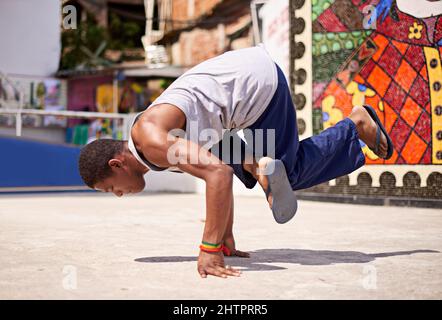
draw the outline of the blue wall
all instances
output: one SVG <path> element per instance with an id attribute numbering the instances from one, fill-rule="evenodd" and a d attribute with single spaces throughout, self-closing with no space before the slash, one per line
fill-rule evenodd
<path id="1" fill-rule="evenodd" d="M 80 152 L 80 148 L 71 146 L 47 143 L 20 138 L 4 137 L 0 137 L 0 187 L 25 187 L 58 186 L 85 186 L 78 172 L 78 160 Z"/>

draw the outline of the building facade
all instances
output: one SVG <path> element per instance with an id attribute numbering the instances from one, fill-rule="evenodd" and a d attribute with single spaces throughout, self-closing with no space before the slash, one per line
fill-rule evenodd
<path id="1" fill-rule="evenodd" d="M 173 64 L 186 67 L 193 66 L 203 61 L 227 51 L 252 46 L 253 42 L 252 22 L 250 12 L 250 0 L 239 1 L 227 0 L 147 0 L 147 11 L 146 33 L 148 38 L 145 43 L 161 45 L 165 46 Z"/>

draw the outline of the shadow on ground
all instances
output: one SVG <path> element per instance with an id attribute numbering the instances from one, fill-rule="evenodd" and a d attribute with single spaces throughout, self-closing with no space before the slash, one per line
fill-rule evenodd
<path id="1" fill-rule="evenodd" d="M 378 258 L 384 258 L 388 257 L 409 255 L 421 253 L 440 253 L 439 251 L 429 250 L 420 250 L 378 253 L 370 254 L 354 251 L 309 250 L 299 249 L 263 249 L 250 252 L 251 258 L 226 257 L 225 263 L 232 266 L 241 267 L 243 271 L 260 271 L 281 270 L 288 269 L 283 267 L 271 265 L 271 263 L 285 263 L 316 266 L 323 265 L 328 265 L 342 263 L 367 263 L 373 261 Z M 153 263 L 171 263 L 197 261 L 197 257 L 193 256 L 164 256 L 162 257 L 147 257 L 135 259 L 136 262 Z"/>

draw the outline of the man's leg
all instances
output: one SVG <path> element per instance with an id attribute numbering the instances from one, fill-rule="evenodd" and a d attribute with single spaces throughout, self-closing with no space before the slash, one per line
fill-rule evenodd
<path id="1" fill-rule="evenodd" d="M 294 164 L 299 143 L 295 109 L 291 97 L 288 85 L 282 70 L 276 65 L 278 76 L 278 85 L 275 93 L 266 109 L 252 125 L 244 129 L 244 136 L 246 143 L 234 132 L 230 132 L 224 135 L 222 141 L 212 147 L 210 151 L 232 167 L 236 176 L 240 179 L 247 188 L 253 188 L 258 181 L 263 188 L 267 190 L 267 179 L 257 174 L 258 164 L 259 160 L 264 170 L 266 157 L 270 157 L 275 159 L 279 159 L 283 162 L 287 172 L 287 176 L 290 176 L 294 169 Z M 238 155 L 241 155 L 238 162 Z"/>
<path id="2" fill-rule="evenodd" d="M 349 117 L 319 134 L 303 140 L 299 142 L 294 168 L 289 177 L 293 190 L 304 189 L 336 178 L 350 173 L 361 167 L 365 162 L 365 158 L 361 150 L 359 139 L 370 146 L 375 145 L 377 125 L 367 112 L 363 107 L 355 107 Z M 266 189 L 267 182 L 266 176 L 259 173 L 270 159 L 266 158 L 262 158 L 251 165 L 244 166 L 245 170 L 253 174 L 263 188 Z M 387 142 L 385 136 L 381 136 L 380 147 L 378 156 L 382 157 L 386 155 L 387 151 Z"/>
<path id="3" fill-rule="evenodd" d="M 347 118 L 334 126 L 322 132 L 322 133 L 301 141 L 295 166 L 294 174 L 291 181 L 292 189 L 295 190 L 304 189 L 336 178 L 351 173 L 365 164 L 365 158 L 362 152 L 355 124 L 351 119 Z"/>
<path id="4" fill-rule="evenodd" d="M 247 143 L 246 161 L 243 162 L 242 171 L 247 173 L 259 182 L 264 191 L 269 190 L 268 179 L 264 173 L 268 162 L 275 158 L 281 160 L 284 165 L 287 176 L 290 179 L 294 172 L 299 142 L 296 115 L 295 108 L 293 104 L 288 85 L 284 75 L 280 68 L 277 65 L 278 79 L 278 84 L 277 89 L 269 104 L 263 114 L 250 126 L 244 130 L 244 136 Z M 272 193 L 269 192 L 267 199 L 271 205 L 272 200 Z"/>
<path id="5" fill-rule="evenodd" d="M 349 117 L 341 121 L 334 126 L 325 130 L 320 134 L 301 141 L 295 166 L 296 176 L 293 177 L 292 184 L 293 190 L 305 189 L 313 186 L 336 178 L 351 173 L 365 164 L 365 157 L 362 152 L 359 140 L 360 139 L 369 146 L 374 146 L 376 138 L 377 125 L 367 112 L 363 107 L 355 107 Z M 382 134 L 380 138 L 380 146 L 378 156 L 382 157 L 386 155 L 388 146 L 386 137 Z"/>
<path id="6" fill-rule="evenodd" d="M 266 138 L 265 131 L 270 129 L 275 131 L 275 148 L 272 152 L 274 157 L 283 161 L 292 189 L 295 190 L 307 188 L 353 172 L 365 163 L 365 158 L 361 150 L 359 138 L 369 146 L 374 146 L 376 139 L 377 125 L 363 107 L 355 107 L 349 117 L 332 127 L 315 136 L 299 141 L 295 108 L 292 102 L 288 86 L 281 70 L 278 68 L 279 85 L 275 95 L 263 115 L 249 128 L 254 132 L 258 129 L 263 129 Z M 267 176 L 262 173 L 270 159 L 265 151 L 262 155 L 253 154 L 257 158 L 250 164 L 244 164 L 241 169 L 247 172 L 257 180 L 263 189 L 267 191 L 268 183 Z M 387 138 L 382 134 L 380 144 L 379 157 L 387 154 Z M 267 199 L 272 205 L 272 197 L 270 193 Z"/>
<path id="7" fill-rule="evenodd" d="M 248 188 L 252 188 L 257 180 L 263 189 L 267 191 L 268 179 L 264 173 L 266 166 L 272 159 L 267 156 L 283 161 L 292 190 L 303 189 L 350 173 L 362 166 L 365 162 L 365 158 L 361 150 L 359 138 L 369 146 L 373 146 L 376 140 L 377 125 L 363 107 L 355 107 L 351 115 L 333 127 L 329 128 L 318 135 L 299 141 L 295 108 L 293 104 L 287 82 L 281 70 L 278 66 L 278 88 L 268 107 L 256 122 L 247 129 L 251 134 L 248 140 L 246 135 L 247 146 L 252 146 L 256 141 L 255 133 L 259 130 L 263 131 L 263 152 L 256 153 L 256 148 L 246 152 L 244 157 L 244 144 L 241 140 L 242 165 L 232 164 L 236 175 Z M 387 147 L 386 137 L 381 135 L 380 156 L 386 155 Z M 267 138 L 273 136 L 267 134 L 269 130 L 273 130 L 274 143 L 268 143 Z M 273 200 L 270 193 L 268 199 L 270 206 Z M 232 154 L 237 151 L 231 149 Z"/>

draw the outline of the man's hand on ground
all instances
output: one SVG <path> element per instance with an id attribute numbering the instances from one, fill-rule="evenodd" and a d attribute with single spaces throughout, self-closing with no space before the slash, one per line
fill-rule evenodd
<path id="1" fill-rule="evenodd" d="M 250 254 L 246 252 L 243 252 L 239 250 L 236 250 L 235 241 L 233 235 L 234 234 L 227 236 L 224 239 L 224 246 L 228 248 L 230 252 L 230 256 L 235 256 L 239 257 L 248 258 L 250 257 Z"/>
<path id="2" fill-rule="evenodd" d="M 226 278 L 229 276 L 240 276 L 240 271 L 237 270 L 230 267 L 226 267 L 224 263 L 224 257 L 222 252 L 208 253 L 209 252 L 200 251 L 198 262 L 198 271 L 202 278 L 206 278 L 208 274 L 219 277 Z"/>

